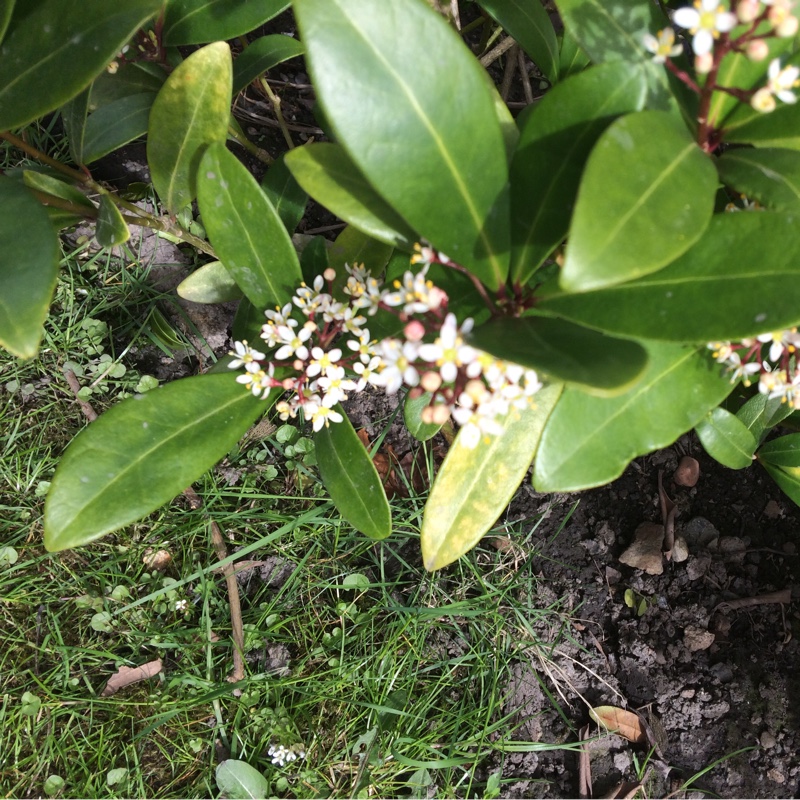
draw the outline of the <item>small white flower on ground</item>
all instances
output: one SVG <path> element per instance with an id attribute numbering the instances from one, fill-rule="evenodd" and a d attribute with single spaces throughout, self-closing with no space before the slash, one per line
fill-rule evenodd
<path id="1" fill-rule="evenodd" d="M 185 612 L 188 607 L 188 600 L 183 599 L 176 601 L 175 606 L 175 610 L 179 612 Z"/>
<path id="2" fill-rule="evenodd" d="M 681 54 L 683 48 L 680 43 L 675 44 L 675 32 L 670 26 L 658 32 L 657 37 L 649 33 L 644 35 L 643 42 L 646 50 L 654 55 L 652 61 L 657 64 L 664 64 L 668 58 L 672 58 Z"/>
<path id="3" fill-rule="evenodd" d="M 692 47 L 696 56 L 700 56 L 711 52 L 715 39 L 722 33 L 728 32 L 736 26 L 737 22 L 736 15 L 727 10 L 719 0 L 695 0 L 693 7 L 684 7 L 676 10 L 673 16 L 673 22 L 677 25 L 688 30 L 692 35 Z"/>

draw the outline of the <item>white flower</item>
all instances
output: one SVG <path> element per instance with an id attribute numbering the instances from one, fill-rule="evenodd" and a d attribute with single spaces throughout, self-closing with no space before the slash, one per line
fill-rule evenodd
<path id="1" fill-rule="evenodd" d="M 324 405 L 321 399 L 318 395 L 313 395 L 307 398 L 303 404 L 303 409 L 307 419 L 312 422 L 313 429 L 316 433 L 324 427 L 328 427 L 331 422 L 342 422 L 343 416 L 332 408 Z"/>
<path id="2" fill-rule="evenodd" d="M 347 392 L 356 390 L 357 384 L 353 381 L 345 377 L 345 369 L 338 365 L 327 368 L 325 375 L 316 381 L 317 385 L 324 393 L 322 404 L 329 407 L 347 399 Z"/>
<path id="3" fill-rule="evenodd" d="M 649 33 L 645 34 L 643 38 L 643 42 L 646 50 L 653 54 L 653 62 L 657 64 L 664 64 L 668 58 L 676 57 L 681 54 L 683 48 L 680 43 L 675 44 L 675 32 L 670 26 L 658 32 L 657 37 Z"/>
<path id="4" fill-rule="evenodd" d="M 448 313 L 440 329 L 439 334 L 434 343 L 423 344 L 419 346 L 418 354 L 420 358 L 439 367 L 443 382 L 451 383 L 456 380 L 459 368 L 469 364 L 477 359 L 478 353 L 473 347 L 465 344 L 458 327 L 456 318 L 454 314 Z M 465 324 L 468 330 L 472 328 L 470 319 Z"/>
<path id="5" fill-rule="evenodd" d="M 798 340 L 797 328 L 787 330 L 779 331 L 762 334 L 756 337 L 759 342 L 766 343 L 771 343 L 768 356 L 771 361 L 777 362 L 783 353 L 785 348 L 790 354 L 795 352 Z"/>
<path id="6" fill-rule="evenodd" d="M 266 398 L 272 388 L 276 385 L 273 376 L 274 365 L 270 363 L 268 366 L 268 371 L 261 369 L 255 364 L 249 364 L 246 366 L 247 372 L 236 377 L 236 382 L 243 384 L 249 389 L 254 396 L 262 395 L 262 399 Z"/>
<path id="7" fill-rule="evenodd" d="M 402 342 L 397 339 L 387 339 L 377 343 L 376 354 L 380 357 L 382 364 L 381 371 L 372 382 L 376 385 L 383 387 L 387 394 L 395 394 L 405 382 L 406 386 L 415 387 L 419 382 L 419 374 L 413 363 L 418 357 L 418 345 L 411 342 Z"/>
<path id="8" fill-rule="evenodd" d="M 761 394 L 766 394 L 770 399 L 775 398 L 785 399 L 789 387 L 785 370 L 773 370 L 770 365 L 765 362 L 762 365 L 763 370 L 760 377 L 758 389 Z"/>
<path id="9" fill-rule="evenodd" d="M 800 67 L 794 66 L 787 66 L 781 69 L 780 63 L 780 59 L 774 59 L 770 64 L 768 70 L 768 82 L 767 87 L 772 95 L 773 94 L 785 103 L 792 104 L 796 102 L 797 98 L 795 94 L 792 90 L 800 85 Z"/>
<path id="10" fill-rule="evenodd" d="M 234 369 L 266 359 L 265 354 L 259 352 L 249 346 L 246 340 L 234 342 L 234 351 L 229 352 L 229 355 L 235 356 L 234 360 L 229 363 L 229 368 Z"/>
<path id="11" fill-rule="evenodd" d="M 693 37 L 692 46 L 696 56 L 701 56 L 712 51 L 714 41 L 720 34 L 732 30 L 737 24 L 736 15 L 726 10 L 720 0 L 695 0 L 693 7 L 684 7 L 676 10 L 673 16 L 673 21 L 676 25 L 689 30 Z"/>
<path id="12" fill-rule="evenodd" d="M 378 370 L 382 362 L 378 356 L 373 356 L 367 363 L 357 362 L 353 365 L 353 369 L 359 376 L 356 386 L 357 391 L 363 390 L 367 384 L 377 384 L 380 380 L 378 377 Z"/>
<path id="13" fill-rule="evenodd" d="M 314 347 L 311 351 L 312 360 L 306 369 L 306 374 L 310 377 L 318 375 L 328 375 L 332 368 L 336 368 L 342 356 L 342 350 L 337 348 L 326 351 L 319 347 Z"/>
<path id="14" fill-rule="evenodd" d="M 359 354 L 360 361 L 366 365 L 374 355 L 376 342 L 372 341 L 370 337 L 370 333 L 368 329 L 364 328 L 359 332 L 357 341 L 352 339 L 346 342 L 348 348 Z"/>
<path id="15" fill-rule="evenodd" d="M 435 287 L 432 282 L 426 279 L 427 266 L 415 275 L 409 271 L 405 272 L 402 282 L 398 280 L 394 281 L 396 291 L 387 293 L 383 298 L 384 303 L 392 307 L 402 306 L 405 314 L 422 314 L 440 307 L 446 295 Z"/>
<path id="16" fill-rule="evenodd" d="M 294 331 L 290 326 L 278 326 L 276 330 L 279 341 L 283 343 L 283 346 L 279 348 L 275 354 L 276 360 L 287 360 L 295 356 L 300 359 L 305 360 L 309 358 L 309 351 L 305 343 L 310 338 L 315 327 L 313 323 L 307 323 L 298 331 Z"/>
<path id="17" fill-rule="evenodd" d="M 179 612 L 185 612 L 188 606 L 188 600 L 183 599 L 176 601 L 175 606 L 175 610 Z"/>

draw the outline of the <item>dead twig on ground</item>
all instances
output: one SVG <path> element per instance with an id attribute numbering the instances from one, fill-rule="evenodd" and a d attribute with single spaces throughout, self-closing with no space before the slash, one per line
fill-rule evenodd
<path id="1" fill-rule="evenodd" d="M 69 369 L 64 369 L 63 373 L 68 384 L 75 398 L 78 403 L 83 414 L 90 423 L 96 420 L 98 416 L 91 405 L 87 402 L 80 398 L 79 393 L 81 387 L 74 372 Z"/>

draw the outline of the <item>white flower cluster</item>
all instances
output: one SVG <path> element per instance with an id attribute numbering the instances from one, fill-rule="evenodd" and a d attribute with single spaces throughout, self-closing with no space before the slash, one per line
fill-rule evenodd
<path id="1" fill-rule="evenodd" d="M 770 398 L 780 398 L 782 402 L 789 402 L 796 410 L 800 410 L 800 366 L 797 365 L 795 356 L 800 345 L 800 335 L 795 327 L 790 329 L 765 333 L 751 339 L 745 339 L 738 343 L 724 342 L 711 342 L 708 346 L 717 362 L 724 365 L 731 374 L 731 381 L 735 382 L 741 379 L 747 387 L 758 377 L 758 391 Z M 765 356 L 763 351 L 768 344 L 769 348 Z"/>
<path id="2" fill-rule="evenodd" d="M 343 418 L 334 406 L 370 384 L 391 395 L 404 386 L 415 392 L 430 392 L 433 399 L 422 415 L 425 422 L 443 424 L 452 416 L 463 429 L 461 442 L 474 448 L 482 437 L 501 432 L 500 420 L 512 406 L 526 407 L 541 385 L 535 372 L 500 360 L 465 343 L 464 337 L 474 325 L 468 317 L 460 327 L 454 314 L 446 312 L 448 296 L 427 279 L 428 264 L 433 256 L 429 248 L 419 248 L 415 262 L 429 262 L 416 274 L 408 271 L 387 290 L 361 266 L 346 266 L 348 277 L 343 291 L 350 301 L 341 303 L 329 292 L 336 275 L 331 269 L 316 278 L 311 288 L 302 283 L 291 302 L 279 309 L 267 311 L 261 335 L 267 349 L 275 351 L 270 358 L 244 341 L 235 341 L 231 368 L 245 370 L 237 379 L 255 395 L 265 397 L 276 387 L 292 393 L 275 407 L 284 422 L 301 412 L 316 431 Z M 380 309 L 393 311 L 403 323 L 403 337 L 373 340 L 362 312 L 372 316 Z M 293 374 L 287 378 L 276 378 L 277 371 Z M 302 322 L 292 315 L 298 311 L 306 319 Z M 436 254 L 438 260 L 447 261 L 443 254 Z"/>
<path id="3" fill-rule="evenodd" d="M 271 759 L 273 765 L 282 767 L 289 763 L 299 759 L 305 758 L 306 753 L 304 748 L 300 745 L 292 745 L 288 748 L 282 745 L 270 745 L 267 752 Z"/>

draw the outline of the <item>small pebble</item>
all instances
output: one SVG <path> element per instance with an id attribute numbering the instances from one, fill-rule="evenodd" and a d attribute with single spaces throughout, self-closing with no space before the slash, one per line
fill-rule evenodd
<path id="1" fill-rule="evenodd" d="M 672 551 L 672 561 L 676 563 L 680 563 L 687 560 L 689 556 L 688 544 L 683 536 L 677 536 L 674 541 Z"/>
<path id="2" fill-rule="evenodd" d="M 699 461 L 689 456 L 684 456 L 681 460 L 673 475 L 673 479 L 676 484 L 686 487 L 693 487 L 697 484 L 700 473 Z"/>
<path id="3" fill-rule="evenodd" d="M 777 742 L 774 735 L 768 731 L 764 731 L 760 737 L 760 741 L 762 748 L 769 749 L 775 746 Z"/>
<path id="4" fill-rule="evenodd" d="M 767 777 L 774 782 L 782 785 L 785 781 L 785 777 L 781 770 L 777 768 L 772 768 L 767 773 Z"/>
<path id="5" fill-rule="evenodd" d="M 692 625 L 687 625 L 684 631 L 684 644 L 690 652 L 695 652 L 707 649 L 712 645 L 715 639 L 714 634 L 702 628 Z"/>

